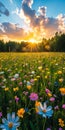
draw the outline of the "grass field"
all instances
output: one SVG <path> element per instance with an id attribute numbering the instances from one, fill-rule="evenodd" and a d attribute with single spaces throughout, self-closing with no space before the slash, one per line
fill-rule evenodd
<path id="1" fill-rule="evenodd" d="M 17 130 L 65 130 L 65 53 L 0 53 L 0 128 L 4 130 L 16 130 L 17 127 Z M 10 114 L 12 114 L 12 118 L 11 116 Z M 16 114 L 16 119 L 15 117 Z M 20 125 L 19 123 L 20 121 Z"/>

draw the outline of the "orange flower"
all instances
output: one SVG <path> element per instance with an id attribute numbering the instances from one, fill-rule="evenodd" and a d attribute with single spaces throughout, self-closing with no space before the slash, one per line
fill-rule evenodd
<path id="1" fill-rule="evenodd" d="M 60 117 L 58 121 L 60 126 L 63 127 L 64 127 L 64 122 Z"/>
<path id="2" fill-rule="evenodd" d="M 29 91 L 31 89 L 31 85 L 28 85 L 27 88 Z"/>
<path id="3" fill-rule="evenodd" d="M 17 112 L 17 115 L 22 118 L 23 118 L 23 116 L 25 112 L 24 108 L 20 108 Z"/>
<path id="4" fill-rule="evenodd" d="M 63 96 L 64 94 L 65 96 L 65 88 L 60 88 L 59 90 Z"/>

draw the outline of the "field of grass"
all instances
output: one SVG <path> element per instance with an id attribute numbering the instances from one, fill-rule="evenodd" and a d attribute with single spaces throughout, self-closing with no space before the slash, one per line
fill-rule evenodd
<path id="1" fill-rule="evenodd" d="M 0 53 L 0 129 L 3 130 L 16 130 L 17 127 L 17 130 L 65 130 L 65 54 L 63 53 Z"/>

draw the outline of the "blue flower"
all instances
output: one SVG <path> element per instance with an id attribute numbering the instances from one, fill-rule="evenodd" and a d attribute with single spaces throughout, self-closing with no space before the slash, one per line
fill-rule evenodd
<path id="1" fill-rule="evenodd" d="M 7 115 L 7 119 L 5 118 L 2 119 L 3 124 L 0 124 L 0 128 L 3 130 L 5 129 L 6 130 L 16 130 L 17 126 L 18 128 L 20 124 L 20 122 L 18 122 L 19 118 L 17 115 L 15 118 L 15 112 L 12 112 L 12 116 L 9 112 Z"/>
<path id="2" fill-rule="evenodd" d="M 38 114 L 39 114 L 46 118 L 47 116 L 48 118 L 52 116 L 53 113 L 52 106 L 48 106 L 48 108 L 46 103 L 45 101 L 43 105 L 42 106 L 41 102 L 39 106 L 37 106 Z"/>

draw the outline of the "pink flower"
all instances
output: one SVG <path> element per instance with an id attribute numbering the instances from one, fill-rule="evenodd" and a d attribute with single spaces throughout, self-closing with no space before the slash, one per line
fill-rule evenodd
<path id="1" fill-rule="evenodd" d="M 50 93 L 50 90 L 46 88 L 45 91 L 46 93 Z"/>
<path id="2" fill-rule="evenodd" d="M 65 104 L 64 105 L 63 103 L 62 108 L 65 109 Z"/>
<path id="3" fill-rule="evenodd" d="M 30 99 L 30 100 L 34 101 L 38 100 L 38 95 L 36 93 L 32 92 L 29 97 Z"/>
<path id="4" fill-rule="evenodd" d="M 2 112 L 0 112 L 0 119 L 2 116 Z"/>
<path id="5" fill-rule="evenodd" d="M 19 98 L 19 97 L 15 96 L 15 100 L 18 104 Z"/>
<path id="6" fill-rule="evenodd" d="M 53 108 L 56 110 L 58 110 L 59 109 L 58 105 Z"/>
<path id="7" fill-rule="evenodd" d="M 52 102 L 56 101 L 55 100 L 54 96 L 53 98 L 52 96 L 49 100 Z"/>
<path id="8" fill-rule="evenodd" d="M 61 126 L 59 129 L 60 130 L 62 130 Z"/>

